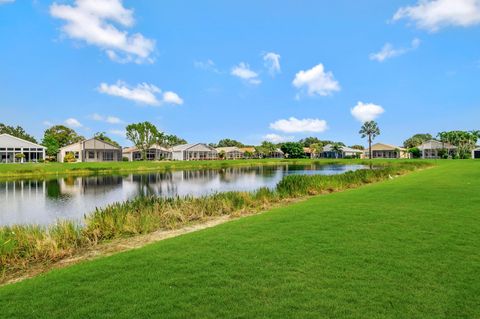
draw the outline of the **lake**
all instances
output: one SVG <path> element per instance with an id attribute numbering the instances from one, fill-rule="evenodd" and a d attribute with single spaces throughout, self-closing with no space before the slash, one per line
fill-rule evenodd
<path id="1" fill-rule="evenodd" d="M 328 175 L 339 174 L 364 168 L 364 165 L 326 165 L 310 164 L 308 165 L 289 165 L 246 167 L 236 167 L 217 169 L 187 170 L 146 173 L 137 173 L 121 175 L 108 175 L 75 177 L 74 176 L 39 179 L 28 179 L 11 181 L 5 180 L 0 182 L 0 225 L 27 224 L 35 224 L 46 225 L 54 223 L 58 219 L 82 220 L 83 216 L 93 211 L 98 207 L 103 207 L 111 203 L 125 201 L 141 195 L 155 195 L 167 197 L 180 196 L 199 196 L 228 191 L 250 191 L 263 187 L 274 188 L 283 177 L 290 174 L 317 174 Z"/>

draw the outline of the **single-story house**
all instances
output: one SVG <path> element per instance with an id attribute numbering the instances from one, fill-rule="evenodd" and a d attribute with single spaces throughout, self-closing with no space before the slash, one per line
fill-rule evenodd
<path id="1" fill-rule="evenodd" d="M 340 152 L 336 152 L 332 150 L 332 144 L 328 144 L 323 147 L 323 150 L 321 156 L 325 158 L 338 158 L 353 157 L 351 158 L 361 157 L 364 152 L 364 151 L 343 146 L 340 147 Z"/>
<path id="2" fill-rule="evenodd" d="M 147 150 L 146 155 L 146 160 L 169 160 L 172 158 L 172 154 L 171 150 L 156 144 Z M 142 151 L 135 147 L 128 147 L 123 149 L 122 153 L 123 157 L 127 157 L 129 161 L 137 161 L 142 159 Z"/>
<path id="3" fill-rule="evenodd" d="M 61 148 L 57 157 L 58 162 L 64 162 L 65 156 L 69 153 L 73 154 L 77 162 L 95 162 L 118 161 L 122 161 L 122 149 L 114 145 L 99 139 L 95 138 L 90 139 L 86 140 L 75 143 Z"/>
<path id="4" fill-rule="evenodd" d="M 480 159 L 480 147 L 477 148 L 473 150 L 472 151 L 472 158 L 475 159 Z"/>
<path id="5" fill-rule="evenodd" d="M 448 156 L 454 156 L 456 151 L 457 147 L 448 143 L 446 143 L 434 140 L 430 140 L 421 144 L 418 148 L 422 153 L 422 158 L 427 159 L 436 159 L 442 157 L 438 154 L 440 153 L 444 150 L 447 152 Z"/>
<path id="6" fill-rule="evenodd" d="M 189 144 L 177 145 L 171 148 L 172 156 L 172 160 L 213 160 L 218 158 L 218 153 L 216 149 L 205 144 L 201 143 L 195 144 Z"/>
<path id="7" fill-rule="evenodd" d="M 258 158 L 258 155 L 256 151 L 255 147 L 242 147 L 238 149 L 244 153 L 244 157 L 254 158 Z"/>
<path id="8" fill-rule="evenodd" d="M 45 159 L 45 153 L 46 149 L 44 146 L 7 134 L 0 134 L 0 163 L 13 163 L 17 162 L 21 163 L 26 162 L 37 162 Z M 23 154 L 23 156 L 16 157 L 17 154 Z"/>
<path id="9" fill-rule="evenodd" d="M 267 157 L 272 158 L 284 158 L 284 156 L 285 156 L 283 151 L 279 148 L 278 148 Z"/>
<path id="10" fill-rule="evenodd" d="M 377 143 L 373 145 L 372 146 L 372 158 L 401 158 L 403 159 L 410 158 L 408 151 L 404 148 L 388 144 L 381 143 Z M 369 154 L 368 148 L 365 152 L 366 158 L 367 156 L 368 158 Z"/>
<path id="11" fill-rule="evenodd" d="M 245 152 L 240 149 L 241 148 L 235 147 L 220 147 L 215 149 L 218 153 L 220 158 L 222 153 L 223 154 L 223 158 L 229 160 L 241 159 L 245 158 Z"/>

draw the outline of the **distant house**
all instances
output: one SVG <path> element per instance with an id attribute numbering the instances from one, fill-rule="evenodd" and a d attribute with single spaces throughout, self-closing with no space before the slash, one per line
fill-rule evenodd
<path id="1" fill-rule="evenodd" d="M 87 140 L 82 141 L 60 148 L 59 155 L 58 153 L 57 159 L 59 162 L 63 162 L 67 154 L 71 153 L 75 158 L 77 162 L 95 162 L 118 161 L 122 161 L 122 149 L 114 145 L 96 138 L 92 138 Z"/>
<path id="2" fill-rule="evenodd" d="M 401 159 L 409 158 L 409 154 L 407 150 L 404 148 L 392 145 L 381 143 L 377 143 L 373 145 L 372 146 L 372 158 L 403 158 Z M 365 152 L 365 153 L 368 158 L 369 154 L 368 148 Z"/>
<path id="3" fill-rule="evenodd" d="M 154 161 L 155 160 L 169 160 L 172 158 L 172 154 L 171 150 L 161 146 L 155 144 L 147 150 L 146 155 L 146 160 Z M 123 149 L 122 153 L 123 157 L 128 158 L 129 161 L 135 161 L 142 160 L 142 151 L 135 147 L 129 147 Z"/>
<path id="4" fill-rule="evenodd" d="M 472 151 L 472 158 L 475 159 L 480 159 L 480 147 L 477 148 L 473 150 Z"/>
<path id="5" fill-rule="evenodd" d="M 188 144 L 178 145 L 171 148 L 172 156 L 172 160 L 213 160 L 218 158 L 218 153 L 216 149 L 205 144 L 201 143 L 195 144 Z"/>
<path id="6" fill-rule="evenodd" d="M 281 149 L 278 148 L 267 157 L 272 158 L 284 158 L 285 154 L 284 153 Z"/>
<path id="7" fill-rule="evenodd" d="M 348 157 L 357 158 L 361 157 L 364 152 L 364 151 L 343 146 L 340 147 L 340 152 L 335 152 L 332 148 L 333 144 L 328 144 L 323 147 L 323 150 L 321 156 L 325 158 L 343 158 Z"/>
<path id="8" fill-rule="evenodd" d="M 230 160 L 241 159 L 245 158 L 245 152 L 240 149 L 241 148 L 235 147 L 220 147 L 215 149 L 218 153 L 220 158 L 220 154 L 224 154 L 224 159 Z"/>
<path id="9" fill-rule="evenodd" d="M 309 158 L 313 158 L 317 156 L 317 154 L 315 154 L 314 150 L 308 147 L 303 147 L 303 151 L 306 157 Z"/>
<path id="10" fill-rule="evenodd" d="M 7 134 L 0 134 L 0 163 L 31 162 L 37 162 L 45 159 L 45 153 L 46 149 L 44 146 Z M 23 156 L 19 156 L 16 154 L 23 154 Z"/>
<path id="11" fill-rule="evenodd" d="M 418 148 L 422 154 L 422 158 L 427 159 L 435 159 L 440 158 L 443 152 L 445 152 L 447 156 L 454 156 L 456 151 L 457 147 L 448 143 L 444 143 L 439 141 L 434 140 L 430 140 L 421 144 Z"/>
<path id="12" fill-rule="evenodd" d="M 254 158 L 258 158 L 258 153 L 256 151 L 255 147 L 242 147 L 241 146 L 240 151 L 244 152 L 244 157 Z"/>

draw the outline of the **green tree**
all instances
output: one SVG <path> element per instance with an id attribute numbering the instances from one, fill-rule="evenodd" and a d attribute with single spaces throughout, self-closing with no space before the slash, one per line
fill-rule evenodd
<path id="1" fill-rule="evenodd" d="M 52 139 L 56 139 L 59 148 L 81 141 L 86 139 L 82 136 L 78 135 L 74 130 L 63 125 L 57 125 L 45 130 L 43 139 L 41 144 L 45 145 L 45 140 Z"/>
<path id="2" fill-rule="evenodd" d="M 356 144 L 351 146 L 350 147 L 350 148 L 358 150 L 363 150 L 365 149 L 364 146 Z"/>
<path id="3" fill-rule="evenodd" d="M 369 158 L 372 159 L 372 154 L 371 145 L 376 136 L 380 135 L 380 130 L 377 123 L 374 121 L 366 121 L 362 126 L 359 132 L 362 138 L 368 137 L 369 153 Z"/>
<path id="4" fill-rule="evenodd" d="M 218 142 L 217 147 L 244 147 L 244 143 L 243 145 L 241 142 L 231 139 L 223 139 Z"/>
<path id="5" fill-rule="evenodd" d="M 157 143 L 159 144 L 163 144 L 164 138 L 164 134 L 158 131 L 158 129 L 151 123 L 146 121 L 146 122 L 131 124 L 126 127 L 126 136 L 135 146 L 140 151 L 142 155 L 142 159 L 145 160 L 147 151 L 153 145 Z"/>
<path id="6" fill-rule="evenodd" d="M 411 147 L 413 148 L 409 148 L 408 151 L 411 154 L 412 158 L 420 158 L 422 154 L 422 153 L 418 147 Z"/>
<path id="7" fill-rule="evenodd" d="M 342 145 L 338 143 L 333 143 L 335 144 L 331 144 L 331 151 L 335 154 L 335 158 L 338 159 L 340 154 L 341 154 L 343 150 L 343 146 Z"/>
<path id="8" fill-rule="evenodd" d="M 94 134 L 94 137 L 100 140 L 108 143 L 113 145 L 117 147 L 121 147 L 120 144 L 108 137 L 105 132 L 98 132 Z"/>
<path id="9" fill-rule="evenodd" d="M 273 143 L 267 141 L 263 141 L 260 146 L 255 147 L 256 152 L 262 157 L 268 157 L 272 155 L 277 149 L 277 146 Z"/>
<path id="10" fill-rule="evenodd" d="M 281 149 L 288 158 L 305 158 L 305 155 L 302 144 L 298 142 L 287 142 L 282 145 Z"/>
<path id="11" fill-rule="evenodd" d="M 187 141 L 175 135 L 171 134 L 172 135 L 164 135 L 163 142 L 162 144 L 167 147 L 171 147 L 176 145 L 180 145 L 187 144 Z"/>
<path id="12" fill-rule="evenodd" d="M 433 139 L 432 135 L 427 133 L 426 134 L 420 133 L 422 134 L 416 134 L 409 138 L 403 142 L 403 146 L 408 149 L 413 148 L 414 148 L 429 140 L 431 140 Z"/>
<path id="13" fill-rule="evenodd" d="M 456 153 L 456 157 L 463 159 L 470 158 L 471 152 L 476 146 L 477 141 L 480 137 L 480 131 L 448 131 L 446 132 L 442 132 L 438 133 L 438 137 L 442 143 L 448 143 L 453 145 L 457 147 Z"/>
<path id="14" fill-rule="evenodd" d="M 42 141 L 42 145 L 46 147 L 46 155 L 51 158 L 55 159 L 55 158 L 59 151 L 60 147 L 58 140 L 53 136 L 52 135 L 48 135 L 44 137 Z"/>
<path id="15" fill-rule="evenodd" d="M 37 143 L 36 139 L 34 137 L 27 133 L 25 131 L 22 127 L 18 126 L 15 127 L 6 125 L 7 124 L 0 123 L 0 134 L 8 134 L 13 136 L 19 138 L 35 143 Z"/>
<path id="16" fill-rule="evenodd" d="M 321 143 L 311 143 L 309 147 L 313 153 L 314 157 L 321 157 L 319 156 L 323 151 L 323 144 Z"/>

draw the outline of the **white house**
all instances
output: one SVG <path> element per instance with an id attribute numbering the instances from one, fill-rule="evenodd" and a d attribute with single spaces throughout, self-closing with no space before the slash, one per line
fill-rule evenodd
<path id="1" fill-rule="evenodd" d="M 169 160 L 172 158 L 172 154 L 171 150 L 161 146 L 155 144 L 147 150 L 146 155 L 146 160 Z M 142 156 L 141 152 L 138 148 L 134 147 L 129 147 L 122 150 L 123 157 L 127 157 L 129 161 L 134 161 L 141 160 Z"/>
<path id="2" fill-rule="evenodd" d="M 0 134 L 0 163 L 16 163 L 33 162 L 37 162 L 45 159 L 45 147 L 8 134 Z M 14 157 L 18 154 L 22 154 L 24 155 L 18 158 Z"/>
<path id="3" fill-rule="evenodd" d="M 430 140 L 421 144 L 418 148 L 422 153 L 422 158 L 427 159 L 433 159 L 440 158 L 441 152 L 445 151 L 447 156 L 454 156 L 456 151 L 457 147 L 448 143 L 446 143 L 434 140 Z"/>
<path id="4" fill-rule="evenodd" d="M 188 144 L 178 145 L 171 148 L 172 156 L 172 160 L 212 160 L 218 158 L 218 153 L 216 149 L 205 144 L 201 143 L 195 144 Z"/>
<path id="5" fill-rule="evenodd" d="M 342 158 L 349 157 L 356 158 L 356 157 L 360 158 L 364 151 L 343 146 L 340 147 L 340 152 L 336 152 L 332 150 L 332 144 L 328 144 L 323 147 L 322 157 L 327 158 Z"/>
<path id="6" fill-rule="evenodd" d="M 71 153 L 75 156 L 76 162 L 95 162 L 118 161 L 122 161 L 122 149 L 114 145 L 96 138 L 93 138 L 86 140 L 75 143 L 61 148 L 57 157 L 58 162 L 63 162 L 67 153 Z"/>
<path id="7" fill-rule="evenodd" d="M 224 159 L 230 160 L 230 159 L 234 160 L 237 159 L 241 159 L 245 158 L 245 152 L 240 149 L 241 148 L 235 147 L 218 147 L 220 148 L 216 148 L 217 153 L 218 151 L 219 157 L 222 153 L 224 155 Z"/>

